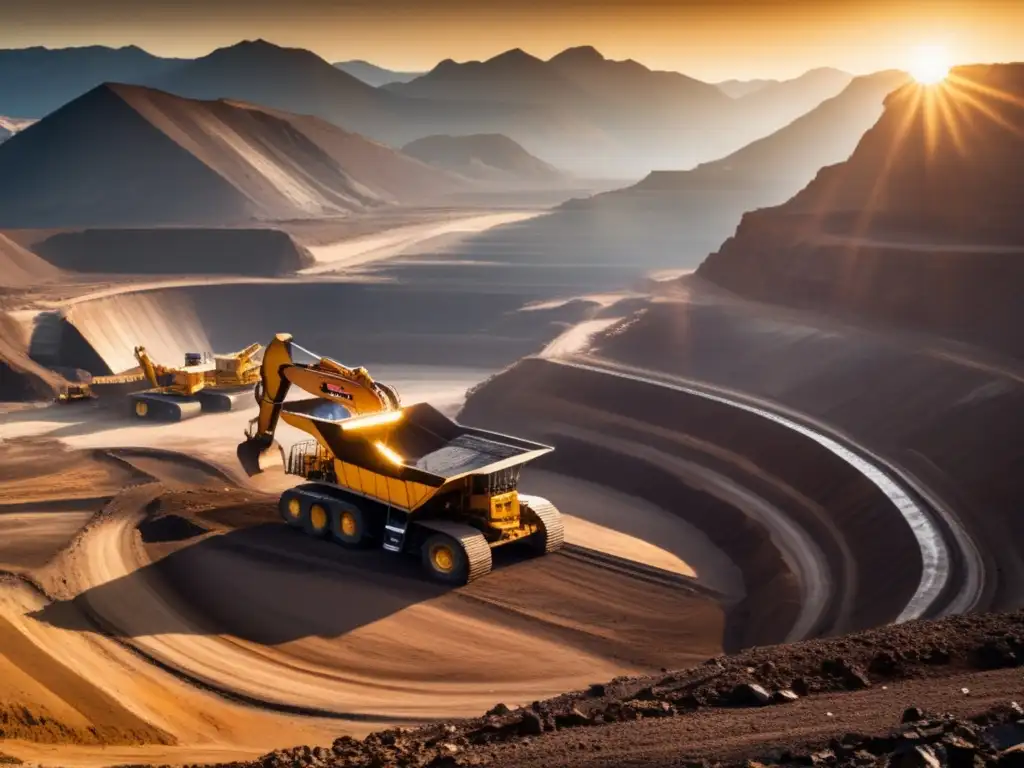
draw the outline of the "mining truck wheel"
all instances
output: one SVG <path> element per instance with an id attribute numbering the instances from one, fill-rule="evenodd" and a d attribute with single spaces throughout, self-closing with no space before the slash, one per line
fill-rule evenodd
<path id="1" fill-rule="evenodd" d="M 279 512 L 283 520 L 292 527 L 302 527 L 303 523 L 303 514 L 304 510 L 303 497 L 298 493 L 294 491 L 287 491 L 281 495 L 279 503 Z"/>
<path id="2" fill-rule="evenodd" d="M 330 532 L 330 503 L 326 499 L 318 498 L 311 498 L 307 508 L 302 516 L 302 527 L 307 534 L 316 538 L 323 538 Z"/>
<path id="3" fill-rule="evenodd" d="M 424 543 L 421 550 L 423 565 L 432 578 L 443 583 L 458 585 L 467 583 L 469 575 L 469 559 L 465 550 L 460 542 L 454 538 L 445 534 L 439 533 L 430 536 Z"/>
<path id="4" fill-rule="evenodd" d="M 353 505 L 344 502 L 336 501 L 331 506 L 331 537 L 337 542 L 347 546 L 359 546 L 367 543 L 370 536 L 367 515 L 363 510 Z"/>

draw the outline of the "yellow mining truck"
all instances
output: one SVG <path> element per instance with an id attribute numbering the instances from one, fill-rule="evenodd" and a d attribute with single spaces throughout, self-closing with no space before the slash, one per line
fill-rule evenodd
<path id="1" fill-rule="evenodd" d="M 519 493 L 518 484 L 522 465 L 553 450 L 548 446 L 515 437 L 461 425 L 425 402 L 402 408 L 392 390 L 372 380 L 364 369 L 350 369 L 322 356 L 314 365 L 293 363 L 291 336 L 280 333 L 267 348 L 257 389 L 260 411 L 239 447 L 239 459 L 251 475 L 263 468 L 258 458 L 279 451 L 273 439 L 279 418 L 314 438 L 294 445 L 282 460 L 287 472 L 308 481 L 282 493 L 278 505 L 285 522 L 315 537 L 328 538 L 347 546 L 379 546 L 390 552 L 418 554 L 428 575 L 447 584 L 464 584 L 490 572 L 494 547 L 523 541 L 539 554 L 553 552 L 564 544 L 562 516 L 548 500 Z M 285 402 L 292 383 L 314 396 Z"/>
<path id="2" fill-rule="evenodd" d="M 243 350 L 225 355 L 209 355 L 201 353 L 186 353 L 183 366 L 173 367 L 155 363 L 141 345 L 134 350 L 144 377 L 150 382 L 151 389 L 130 394 L 131 410 L 135 417 L 165 421 L 179 421 L 196 416 L 205 411 L 231 411 L 243 403 L 248 405 L 254 386 L 260 380 L 260 365 L 257 356 L 262 348 L 261 344 L 253 344 Z"/>

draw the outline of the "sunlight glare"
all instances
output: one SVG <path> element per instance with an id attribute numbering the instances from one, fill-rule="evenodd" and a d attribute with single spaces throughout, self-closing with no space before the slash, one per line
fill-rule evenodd
<path id="1" fill-rule="evenodd" d="M 947 52 L 943 47 L 935 45 L 919 46 L 914 52 L 909 69 L 911 74 L 918 83 L 928 85 L 939 83 L 947 77 L 950 69 L 950 62 Z"/>

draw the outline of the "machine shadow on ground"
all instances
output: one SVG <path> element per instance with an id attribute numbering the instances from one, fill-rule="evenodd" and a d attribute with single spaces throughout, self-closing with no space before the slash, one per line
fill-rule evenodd
<path id="1" fill-rule="evenodd" d="M 212 636 L 225 635 L 264 645 L 279 645 L 314 637 L 337 639 L 413 606 L 453 593 L 454 587 L 427 580 L 415 555 L 397 555 L 378 549 L 350 549 L 328 540 L 316 540 L 282 523 L 266 522 L 220 534 L 212 533 L 187 518 L 169 515 L 151 520 L 139 530 L 144 544 L 176 548 L 169 554 L 130 573 L 86 590 L 70 600 L 55 601 L 32 614 L 33 618 L 59 628 L 76 631 L 97 631 L 125 640 L 168 634 Z M 527 547 L 507 546 L 495 551 L 495 570 L 531 559 Z"/>

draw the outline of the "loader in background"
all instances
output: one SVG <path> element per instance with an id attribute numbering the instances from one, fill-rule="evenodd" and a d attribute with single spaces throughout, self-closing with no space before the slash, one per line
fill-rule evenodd
<path id="1" fill-rule="evenodd" d="M 211 355 L 200 353 L 185 353 L 184 366 L 174 367 L 158 364 L 151 359 L 143 346 L 135 347 L 135 354 L 144 377 L 150 383 L 151 389 L 133 393 L 129 396 L 133 415 L 139 418 L 166 421 L 178 421 L 194 417 L 208 411 L 230 411 L 242 404 L 248 405 L 253 388 L 260 381 L 260 363 L 257 356 L 263 347 L 259 344 L 253 344 L 243 350 L 225 355 Z"/>
<path id="2" fill-rule="evenodd" d="M 518 487 L 522 466 L 554 449 L 528 440 L 464 426 L 424 402 L 404 408 L 362 369 L 350 369 L 322 356 L 314 365 L 299 365 L 292 360 L 292 336 L 280 333 L 267 348 L 256 393 L 260 409 L 237 453 L 246 471 L 253 475 L 266 466 L 257 459 L 280 450 L 273 438 L 280 418 L 314 438 L 292 446 L 284 463 L 285 471 L 308 481 L 284 492 L 279 499 L 279 513 L 288 524 L 314 537 L 327 538 L 349 547 L 378 546 L 390 552 L 416 555 L 431 578 L 450 584 L 465 584 L 491 571 L 493 548 L 517 542 L 529 545 L 538 555 L 558 550 L 565 540 L 560 512 L 547 499 L 520 494 Z M 285 402 L 293 382 L 314 397 Z"/>

